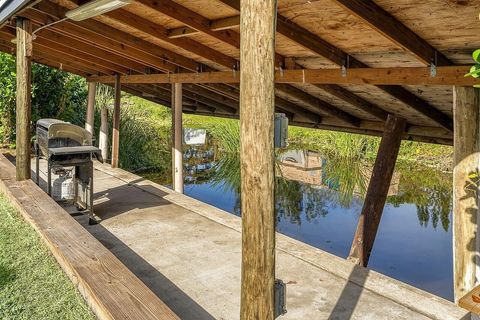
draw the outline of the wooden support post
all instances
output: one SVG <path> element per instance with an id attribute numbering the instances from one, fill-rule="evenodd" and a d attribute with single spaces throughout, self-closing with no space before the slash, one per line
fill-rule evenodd
<path id="1" fill-rule="evenodd" d="M 94 110 L 95 106 L 96 84 L 95 82 L 89 82 L 88 85 L 88 93 L 87 108 L 86 112 L 85 129 L 90 132 L 93 137 L 94 131 L 94 114 L 95 114 Z"/>
<path id="2" fill-rule="evenodd" d="M 113 117 L 113 122 L 112 143 L 112 147 L 111 168 L 117 168 L 119 163 L 119 138 L 120 116 L 121 92 L 121 88 L 120 77 L 117 73 L 115 80 L 115 89 Z"/>
<path id="3" fill-rule="evenodd" d="M 240 59 L 241 63 L 240 82 L 240 121 L 241 201 L 242 223 L 242 260 L 241 305 L 240 317 L 242 320 L 253 319 L 274 320 L 275 245 L 274 179 L 274 138 L 273 134 L 274 116 L 274 61 L 276 10 L 277 0 L 241 0 L 241 36 Z"/>
<path id="4" fill-rule="evenodd" d="M 16 56 L 17 85 L 16 94 L 16 179 L 19 181 L 29 179 L 31 175 L 30 155 L 31 147 L 30 137 L 31 123 L 31 67 L 32 45 L 32 25 L 30 20 L 18 17 L 16 21 L 16 37 L 17 41 Z"/>
<path id="5" fill-rule="evenodd" d="M 99 136 L 99 147 L 101 151 L 102 158 L 107 161 L 108 155 L 108 109 L 106 106 L 102 106 L 101 112 L 100 117 L 101 115 L 101 120 Z"/>
<path id="6" fill-rule="evenodd" d="M 454 115 L 454 159 L 453 188 L 453 243 L 454 265 L 454 294 L 456 302 L 472 289 L 479 283 L 479 268 L 480 264 L 478 227 L 477 222 L 479 213 L 480 153 L 480 91 L 472 87 L 454 87 L 453 111 Z"/>
<path id="7" fill-rule="evenodd" d="M 171 105 L 172 117 L 172 178 L 173 190 L 178 192 L 183 193 L 184 189 L 183 184 L 183 156 L 182 147 L 183 139 L 182 116 L 182 84 L 176 83 L 172 85 L 172 101 Z"/>
<path id="8" fill-rule="evenodd" d="M 385 125 L 385 129 L 378 151 L 372 174 L 359 220 L 349 256 L 349 259 L 358 264 L 366 267 L 369 259 L 383 211 L 389 188 L 393 174 L 398 153 L 400 148 L 402 137 L 406 127 L 406 121 L 404 119 L 389 115 Z"/>

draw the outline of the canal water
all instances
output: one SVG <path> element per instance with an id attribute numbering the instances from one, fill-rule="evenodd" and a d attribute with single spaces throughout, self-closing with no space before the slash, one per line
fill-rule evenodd
<path id="1" fill-rule="evenodd" d="M 396 168 L 374 246 L 369 263 L 369 268 L 447 299 L 453 300 L 453 284 L 451 210 L 451 174 L 406 162 L 399 162 Z M 276 158 L 276 201 L 277 231 L 318 248 L 344 258 L 348 256 L 373 165 L 370 161 L 337 157 L 327 157 L 318 152 L 300 149 L 278 151 Z M 185 194 L 241 217 L 240 204 L 240 174 L 238 153 L 232 155 L 218 150 L 215 146 L 184 146 Z M 146 176 L 165 185 L 170 183 L 156 175 Z"/>

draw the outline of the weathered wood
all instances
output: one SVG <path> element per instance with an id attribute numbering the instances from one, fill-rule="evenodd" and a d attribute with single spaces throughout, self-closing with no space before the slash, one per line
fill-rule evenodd
<path id="1" fill-rule="evenodd" d="M 470 77 L 464 77 L 470 67 L 468 66 L 449 66 L 445 67 L 437 67 L 437 77 L 432 77 L 428 68 L 418 67 L 383 68 L 365 68 L 349 69 L 346 75 L 342 75 L 339 69 L 315 69 L 289 70 L 277 71 L 275 74 L 275 83 L 302 83 L 319 84 L 362 85 L 366 84 L 377 85 L 385 85 L 389 86 L 396 85 L 455 85 L 468 86 L 480 83 L 480 81 Z M 120 76 L 122 83 L 240 83 L 240 78 L 238 73 L 218 71 L 218 72 L 181 73 L 165 74 L 133 75 Z M 105 83 L 113 83 L 115 76 L 92 76 L 87 80 Z"/>
<path id="2" fill-rule="evenodd" d="M 86 112 L 85 129 L 91 133 L 93 136 L 94 132 L 94 123 L 95 105 L 96 87 L 96 83 L 94 82 L 89 82 L 88 85 L 88 93 L 87 108 Z"/>
<path id="3" fill-rule="evenodd" d="M 333 0 L 338 4 L 363 21 L 380 33 L 409 52 L 413 54 L 421 61 L 427 65 L 432 63 L 436 65 L 450 65 L 451 63 L 445 56 L 433 47 L 426 41 L 412 31 L 373 1 L 355 0 Z"/>
<path id="4" fill-rule="evenodd" d="M 17 82 L 16 89 L 16 179 L 19 181 L 29 179 L 31 175 L 30 155 L 31 149 L 30 135 L 31 127 L 31 67 L 32 45 L 32 28 L 31 21 L 18 16 L 16 23 L 17 42 L 16 57 L 16 68 L 17 74 L 16 78 Z"/>
<path id="5" fill-rule="evenodd" d="M 417 97 L 412 94 L 407 94 L 407 91 L 399 87 L 396 87 L 384 92 L 392 95 L 397 99 L 408 105 L 425 116 L 430 118 L 434 121 L 447 128 L 451 128 L 451 119 L 440 112 L 435 112 L 435 108 L 426 101 Z M 366 65 L 347 55 L 341 50 L 324 41 L 320 41 L 318 37 L 310 33 L 309 37 L 317 44 L 321 42 L 317 47 L 321 47 L 322 43 L 329 46 L 331 52 L 337 52 L 347 58 L 340 63 L 337 60 L 336 64 L 345 64 L 346 60 L 348 67 L 365 67 Z M 356 99 L 350 99 L 346 92 L 339 95 L 341 99 L 349 103 L 355 103 L 354 105 L 358 108 L 373 115 L 378 118 L 378 113 L 372 113 L 372 111 L 382 111 L 380 110 L 372 110 L 372 108 L 363 102 Z M 100 28 L 94 25 L 95 32 L 102 34 L 105 37 L 114 36 L 117 40 L 119 31 L 106 28 Z M 153 37 L 151 33 L 158 29 L 158 25 L 152 25 L 152 23 L 147 21 L 148 26 L 142 28 Z M 133 21 L 139 20 L 138 17 L 133 16 L 132 18 L 124 19 L 125 24 L 130 29 L 132 26 L 135 30 L 136 28 Z M 177 12 L 172 13 L 173 15 L 178 14 L 178 12 L 191 12 L 189 10 L 181 6 L 180 7 Z M 211 33 L 207 30 L 203 30 L 201 31 L 215 37 L 217 33 Z M 138 43 L 143 42 L 143 40 L 137 39 L 132 45 L 138 45 Z M 207 52 L 207 50 L 201 50 L 200 55 L 205 58 L 203 54 Z M 187 47 L 183 46 L 180 44 L 173 44 L 187 50 Z M 231 68 L 230 62 L 227 62 L 224 66 Z M 158 36 L 162 36 L 165 32 L 161 31 Z M 295 37 L 292 41 L 296 41 L 295 39 L 301 39 L 301 37 Z M 201 29 L 200 27 L 205 28 L 203 25 L 199 24 L 198 28 Z M 277 54 L 277 58 L 283 59 L 284 58 Z M 119 15 L 119 10 L 112 14 L 116 14 Z M 412 95 L 416 99 L 410 99 Z M 68 5 L 73 2 L 67 1 Z M 222 38 L 216 37 L 218 39 L 222 41 Z M 107 34 L 105 29 L 109 30 Z M 145 25 L 142 21 L 142 26 Z M 198 16 L 196 13 L 194 16 Z"/>
<path id="6" fill-rule="evenodd" d="M 182 116 L 182 108 L 183 104 L 182 99 L 182 84 L 172 84 L 172 91 L 171 89 L 172 97 L 171 107 L 172 115 L 172 182 L 173 188 L 176 192 L 183 193 L 183 158 L 182 145 L 183 139 Z"/>
<path id="7" fill-rule="evenodd" d="M 121 86 L 120 77 L 117 73 L 115 80 L 114 95 L 115 93 L 114 100 L 113 120 L 112 141 L 112 149 L 111 164 L 112 168 L 118 167 L 119 163 L 119 136 L 120 122 L 121 90 Z"/>
<path id="8" fill-rule="evenodd" d="M 475 287 L 457 301 L 458 305 L 459 306 L 478 315 L 479 313 L 480 315 L 480 285 L 478 285 Z M 472 319 L 474 319 L 473 316 Z"/>
<path id="9" fill-rule="evenodd" d="M 323 100 L 308 94 L 302 90 L 290 85 L 282 84 L 276 84 L 276 91 L 282 92 L 294 98 L 298 99 L 302 101 L 308 106 L 308 110 L 315 113 L 320 114 L 326 114 L 337 117 L 341 120 L 346 123 L 354 126 L 358 126 L 360 119 L 359 119 L 336 107 Z"/>
<path id="10" fill-rule="evenodd" d="M 406 123 L 404 119 L 389 115 L 385 125 L 385 129 L 378 151 L 372 174 L 359 220 L 349 256 L 350 260 L 362 266 L 367 266 L 371 251 L 373 246 L 387 196 L 400 146 L 403 133 L 405 129 Z"/>
<path id="11" fill-rule="evenodd" d="M 6 195 L 18 209 L 26 221 L 36 230 L 59 264 L 78 289 L 98 319 L 104 320 L 125 319 L 177 319 L 179 318 L 144 284 L 104 246 L 31 180 L 16 182 L 8 177 L 7 172 L 15 173 L 15 168 L 4 156 L 0 154 L 0 165 L 2 176 L 0 183 L 0 191 Z"/>
<path id="12" fill-rule="evenodd" d="M 319 36 L 279 15 L 278 17 L 277 30 L 279 33 L 305 48 L 326 58 L 338 65 L 348 68 L 347 74 L 351 72 L 353 68 L 367 68 L 368 65 L 349 55 L 341 49 L 333 45 Z M 365 81 L 364 83 L 390 86 L 379 86 L 379 88 L 388 94 L 447 129 L 452 130 L 453 125 L 450 117 L 435 109 L 436 108 L 407 90 L 399 86 L 406 83 L 378 83 Z M 361 15 L 368 20 L 370 16 L 368 11 L 378 9 L 377 12 L 371 12 L 378 15 L 381 8 L 371 1 L 351 1 L 355 5 L 368 7 Z M 413 44 L 418 40 L 417 48 L 424 44 L 429 45 L 419 37 L 415 38 L 416 35 L 405 27 L 402 30 L 399 25 L 400 33 L 409 31 L 410 36 L 414 37 Z M 238 0 L 220 0 L 238 11 Z M 383 12 L 376 23 L 385 24 L 385 19 L 388 19 L 389 13 Z M 439 61 L 435 60 L 435 65 L 449 65 L 442 58 L 441 54 L 438 53 Z M 393 24 L 387 27 L 390 33 L 399 32 L 393 27 L 396 21 L 389 21 Z M 428 69 L 424 68 L 424 77 L 436 78 L 431 76 Z M 347 7 L 351 5 L 349 1 L 337 1 L 337 3 L 343 3 Z M 424 48 L 427 53 L 434 49 L 430 46 L 430 51 Z M 375 74 L 374 79 L 380 76 Z M 461 73 L 457 77 L 462 78 Z M 333 82 L 329 84 L 341 84 Z M 387 73 L 386 78 L 390 77 Z M 415 83 L 417 86 L 421 83 Z M 304 81 L 311 83 L 316 82 Z"/>
<path id="13" fill-rule="evenodd" d="M 241 5 L 241 39 L 240 58 L 242 66 L 241 72 L 240 96 L 241 194 L 242 222 L 242 277 L 240 318 L 244 320 L 251 319 L 261 319 L 270 320 L 274 319 L 275 243 L 274 182 L 274 152 L 273 143 L 274 95 L 274 79 L 276 0 L 259 1 L 255 0 L 242 0 Z"/>
<path id="14" fill-rule="evenodd" d="M 184 23 L 191 28 L 201 31 L 220 39 L 226 43 L 236 47 L 240 46 L 240 38 L 238 33 L 226 30 L 224 31 L 215 31 L 210 28 L 211 22 L 199 14 L 170 0 L 139 0 L 138 2 L 153 9 Z"/>
<path id="15" fill-rule="evenodd" d="M 102 106 L 100 114 L 101 121 L 100 125 L 99 140 L 99 148 L 101 151 L 102 158 L 103 158 L 105 162 L 108 158 L 108 109 L 106 106 Z"/>
<path id="16" fill-rule="evenodd" d="M 233 16 L 231 17 L 223 18 L 215 20 L 210 21 L 209 27 L 211 31 L 217 31 L 231 29 L 239 26 L 240 22 L 240 16 Z M 189 27 L 181 27 L 168 30 L 168 36 L 171 38 L 177 38 L 197 34 L 201 32 L 197 30 Z"/>
<path id="17" fill-rule="evenodd" d="M 453 202 L 453 242 L 454 264 L 454 293 L 456 302 L 471 290 L 478 284 L 479 244 L 478 228 L 479 202 L 480 164 L 480 91 L 472 87 L 454 87 L 454 103 L 453 107 L 454 117 L 454 147 Z"/>

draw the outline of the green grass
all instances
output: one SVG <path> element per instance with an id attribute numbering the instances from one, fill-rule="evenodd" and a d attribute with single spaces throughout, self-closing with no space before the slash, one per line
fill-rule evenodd
<path id="1" fill-rule="evenodd" d="M 37 234 L 21 217 L 19 213 L 12 206 L 3 194 L 0 194 L 0 319 L 32 319 L 39 320 L 60 319 L 64 320 L 73 319 L 96 319 L 72 283 L 63 272 Z"/>

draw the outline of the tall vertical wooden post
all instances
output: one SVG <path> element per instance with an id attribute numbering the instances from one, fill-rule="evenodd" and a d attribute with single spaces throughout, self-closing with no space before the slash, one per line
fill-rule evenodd
<path id="1" fill-rule="evenodd" d="M 115 80 L 115 89 L 113 117 L 113 121 L 112 144 L 112 151 L 111 168 L 118 168 L 119 156 L 119 138 L 120 116 L 121 92 L 121 88 L 120 77 L 117 73 Z"/>
<path id="2" fill-rule="evenodd" d="M 31 111 L 31 67 L 32 45 L 32 25 L 30 20 L 18 17 L 16 21 L 16 37 L 17 41 L 16 56 L 17 85 L 16 88 L 16 179 L 19 181 L 29 179 L 31 175 L 30 155 L 31 147 L 30 139 Z"/>
<path id="3" fill-rule="evenodd" d="M 106 106 L 102 106 L 100 117 L 101 119 L 99 137 L 99 147 L 101 151 L 102 158 L 107 161 L 108 155 L 108 109 Z"/>
<path id="4" fill-rule="evenodd" d="M 453 242 L 454 264 L 454 294 L 456 302 L 479 283 L 479 265 L 480 261 L 478 227 L 477 223 L 479 212 L 480 154 L 480 91 L 472 87 L 454 87 L 453 111 L 454 115 L 454 160 L 453 189 Z"/>
<path id="5" fill-rule="evenodd" d="M 172 85 L 172 100 L 171 104 L 172 114 L 172 179 L 173 189 L 178 192 L 183 193 L 184 189 L 183 182 L 183 158 L 182 145 L 183 139 L 182 116 L 182 83 L 176 83 Z"/>
<path id="6" fill-rule="evenodd" d="M 241 37 L 240 59 L 241 65 L 240 97 L 241 195 L 242 229 L 242 270 L 241 293 L 241 320 L 256 319 L 269 320 L 274 319 L 275 244 L 274 180 L 274 52 L 275 46 L 276 0 L 242 0 L 240 13 Z"/>
<path id="7" fill-rule="evenodd" d="M 387 196 L 401 143 L 402 136 L 405 130 L 406 122 L 404 119 L 389 115 L 385 125 L 385 130 L 379 148 L 363 206 L 352 245 L 349 257 L 350 260 L 362 266 L 367 266 L 371 251 L 373 246 Z"/>
<path id="8" fill-rule="evenodd" d="M 94 132 L 94 113 L 95 103 L 96 87 L 96 83 L 94 82 L 89 82 L 88 85 L 88 93 L 87 108 L 86 112 L 85 129 L 91 133 L 93 136 Z"/>

